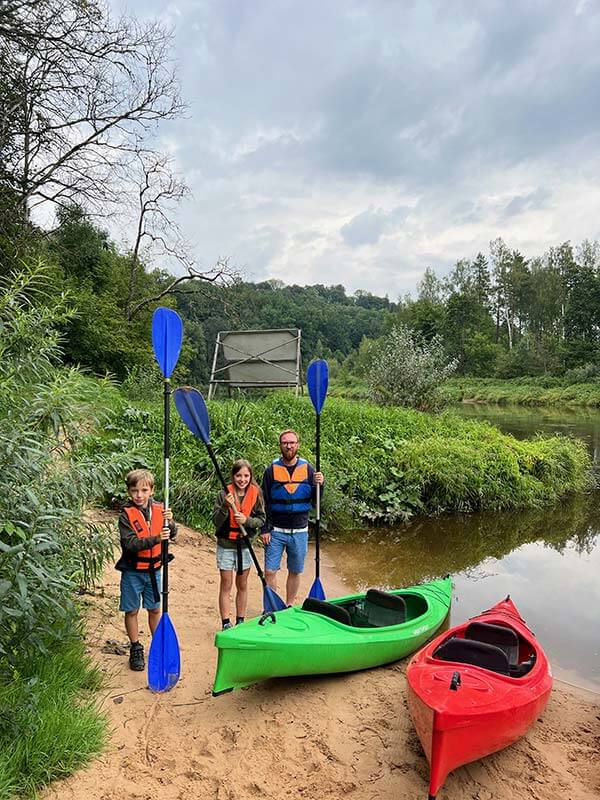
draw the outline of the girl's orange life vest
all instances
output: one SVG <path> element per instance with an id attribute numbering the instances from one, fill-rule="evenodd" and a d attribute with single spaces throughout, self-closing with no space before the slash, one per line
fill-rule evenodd
<path id="1" fill-rule="evenodd" d="M 150 525 L 140 509 L 134 506 L 128 506 L 124 508 L 131 526 L 138 538 L 144 538 L 160 535 L 164 524 L 163 504 L 152 501 Z M 154 571 L 161 567 L 162 543 L 158 542 L 150 548 L 133 553 L 129 556 L 133 568 L 148 571 Z"/>
<path id="2" fill-rule="evenodd" d="M 246 493 L 238 509 L 247 517 L 251 516 L 252 511 L 260 494 L 260 489 L 256 484 L 250 483 L 246 489 Z M 236 540 L 241 535 L 241 531 L 235 518 L 233 509 L 229 506 L 229 529 L 228 538 Z M 227 485 L 227 491 L 237 498 L 233 484 Z"/>

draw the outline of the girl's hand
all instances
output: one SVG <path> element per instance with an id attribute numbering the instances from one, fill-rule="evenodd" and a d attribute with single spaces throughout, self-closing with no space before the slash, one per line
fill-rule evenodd
<path id="1" fill-rule="evenodd" d="M 234 516 L 235 520 L 240 524 L 244 525 L 247 519 L 247 517 L 242 513 L 238 511 L 237 510 L 234 514 Z"/>
<path id="2" fill-rule="evenodd" d="M 225 497 L 226 502 L 235 510 L 236 508 L 236 504 L 235 499 L 232 493 L 228 493 Z"/>

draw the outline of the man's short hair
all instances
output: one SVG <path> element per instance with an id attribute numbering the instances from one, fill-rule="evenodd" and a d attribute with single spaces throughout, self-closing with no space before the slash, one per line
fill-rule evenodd
<path id="1" fill-rule="evenodd" d="M 298 433 L 295 430 L 291 429 L 285 429 L 280 433 L 279 437 L 279 441 L 281 444 L 281 440 L 284 435 L 291 434 L 295 436 L 298 442 L 299 442 L 300 438 Z"/>
<path id="2" fill-rule="evenodd" d="M 155 481 L 153 473 L 145 469 L 136 469 L 129 472 L 126 477 L 126 483 L 127 489 L 133 488 L 140 483 L 147 483 L 152 488 L 154 488 Z"/>

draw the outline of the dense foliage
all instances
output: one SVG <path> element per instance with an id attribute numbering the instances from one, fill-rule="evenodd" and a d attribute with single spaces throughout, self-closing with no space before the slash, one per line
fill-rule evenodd
<path id="1" fill-rule="evenodd" d="M 577 248 L 566 242 L 543 253 L 528 257 L 511 248 L 501 239 L 490 242 L 490 260 L 480 253 L 472 260 L 461 259 L 445 279 L 440 279 L 430 270 L 426 270 L 416 300 L 408 298 L 399 304 L 396 316 L 428 339 L 437 334 L 443 338 L 448 355 L 459 359 L 459 372 L 468 375 L 507 378 L 525 375 L 560 374 L 597 362 L 600 351 L 600 330 L 597 321 L 600 317 L 600 247 L 597 242 L 585 241 Z"/>
<path id="2" fill-rule="evenodd" d="M 420 410 L 431 410 L 442 404 L 440 388 L 444 380 L 456 370 L 457 364 L 456 360 L 448 361 L 440 336 L 435 336 L 428 341 L 413 332 L 405 325 L 399 324 L 392 329 L 373 350 L 369 372 L 370 394 L 375 402 L 384 405 L 395 405 L 416 408 Z"/>
<path id="3" fill-rule="evenodd" d="M 3 282 L 0 291 L 0 599 L 0 784 L 21 792 L 38 782 L 58 776 L 98 751 L 105 726 L 89 704 L 78 705 L 78 691 L 99 681 L 83 653 L 75 589 L 92 588 L 114 547 L 114 534 L 109 527 L 86 522 L 84 509 L 104 490 L 111 488 L 133 457 L 129 454 L 91 455 L 81 447 L 87 435 L 106 419 L 104 398 L 117 390 L 60 364 L 61 354 L 57 327 L 72 318 L 67 297 L 49 307 L 45 302 L 51 273 L 41 263 L 17 272 Z M 78 736 L 86 726 L 90 735 Z M 60 715 L 55 709 L 64 701 Z M 23 744 L 14 750 L 16 740 Z M 81 711 L 79 722 L 72 724 Z"/>
<path id="4" fill-rule="evenodd" d="M 362 522 L 392 524 L 418 513 L 489 510 L 543 506 L 571 492 L 584 490 L 589 484 L 589 457 L 582 442 L 563 437 L 542 438 L 521 442 L 486 424 L 464 421 L 451 414 L 435 416 L 412 411 L 328 398 L 323 409 L 321 461 L 327 480 L 323 504 L 323 519 L 329 527 L 354 527 Z M 309 400 L 278 392 L 256 402 L 234 400 L 210 402 L 211 441 L 224 473 L 238 456 L 247 457 L 255 466 L 259 480 L 263 470 L 278 453 L 278 432 L 289 425 L 299 431 L 302 438 L 301 453 L 314 460 L 315 413 Z M 177 517 L 209 532 L 213 499 L 219 488 L 206 450 L 187 430 L 173 412 L 171 451 L 172 501 Z M 116 406 L 108 434 L 87 441 L 94 452 L 113 449 L 116 444 L 144 455 L 139 462 L 161 473 L 161 407 L 159 401 L 143 409 L 122 403 Z"/>
<path id="5" fill-rule="evenodd" d="M 474 401 L 483 403 L 512 404 L 535 406 L 552 406 L 550 405 L 600 407 L 600 380 L 592 378 L 578 382 L 572 382 L 566 377 L 541 376 L 536 378 L 518 378 L 506 380 L 500 380 L 492 378 L 457 378 L 446 381 L 441 392 L 448 402 Z"/>

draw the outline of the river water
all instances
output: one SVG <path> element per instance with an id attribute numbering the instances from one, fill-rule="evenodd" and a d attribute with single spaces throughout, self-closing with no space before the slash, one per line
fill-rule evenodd
<path id="1" fill-rule="evenodd" d="M 337 572 L 349 584 L 364 589 L 370 586 L 400 587 L 449 573 L 453 576 L 454 592 L 449 624 L 456 624 L 488 608 L 509 594 L 546 651 L 557 678 L 600 693 L 600 491 L 573 497 L 548 510 L 454 515 L 431 518 L 416 518 L 399 528 L 358 531 L 339 541 L 328 538 L 325 549 Z M 593 457 L 595 469 L 600 472 L 600 411 L 578 411 L 464 404 L 457 410 L 461 416 L 486 420 L 518 438 L 557 433 L 577 436 L 586 442 Z"/>

